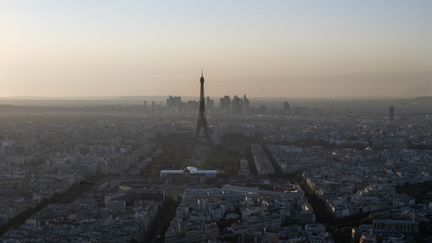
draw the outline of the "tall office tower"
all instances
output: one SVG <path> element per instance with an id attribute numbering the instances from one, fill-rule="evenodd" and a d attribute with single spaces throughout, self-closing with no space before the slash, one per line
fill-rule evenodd
<path id="1" fill-rule="evenodd" d="M 389 121 L 394 121 L 394 107 L 392 106 L 390 106 L 388 112 L 388 117 Z"/>
<path id="2" fill-rule="evenodd" d="M 242 99 L 237 96 L 234 96 L 232 103 L 232 108 L 233 112 L 238 114 L 241 113 L 242 113 L 243 109 L 243 103 Z"/>
<path id="3" fill-rule="evenodd" d="M 180 110 L 182 106 L 181 96 L 169 96 L 167 100 L 166 101 L 167 108 L 175 110 Z"/>
<path id="4" fill-rule="evenodd" d="M 195 136 L 198 137 L 205 137 L 210 144 L 211 144 L 211 140 L 210 136 L 207 122 L 206 117 L 204 91 L 204 81 L 203 72 L 200 79 L 200 93 L 199 110 L 199 114 L 196 131 Z"/>
<path id="5" fill-rule="evenodd" d="M 283 103 L 283 107 L 284 111 L 289 111 L 290 109 L 290 104 L 286 101 L 284 102 Z"/>
<path id="6" fill-rule="evenodd" d="M 225 96 L 222 98 L 220 98 L 220 109 L 224 111 L 229 111 L 231 108 L 231 98 L 229 96 Z"/>
<path id="7" fill-rule="evenodd" d="M 211 97 L 207 96 L 206 101 L 206 107 L 208 111 L 211 111 L 214 107 L 214 100 L 212 99 L 209 98 Z"/>
<path id="8" fill-rule="evenodd" d="M 244 110 L 249 111 L 250 109 L 250 102 L 246 95 L 246 93 L 243 98 L 244 108 Z"/>

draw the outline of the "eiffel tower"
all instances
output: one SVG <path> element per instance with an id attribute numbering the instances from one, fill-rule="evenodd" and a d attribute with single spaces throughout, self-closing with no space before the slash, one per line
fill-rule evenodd
<path id="1" fill-rule="evenodd" d="M 195 136 L 198 140 L 200 138 L 204 138 L 206 139 L 208 144 L 210 145 L 212 144 L 210 136 L 206 117 L 204 89 L 204 79 L 203 72 L 201 73 L 200 84 L 200 92 L 199 111 L 199 115 L 196 129 Z"/>

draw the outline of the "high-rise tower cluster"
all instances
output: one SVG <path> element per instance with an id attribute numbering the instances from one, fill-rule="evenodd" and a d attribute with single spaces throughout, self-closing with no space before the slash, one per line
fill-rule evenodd
<path id="1" fill-rule="evenodd" d="M 242 113 L 250 110 L 250 102 L 246 95 L 245 94 L 242 98 L 235 95 L 232 100 L 229 96 L 225 96 L 221 98 L 220 98 L 219 102 L 220 106 L 220 109 L 226 112 L 237 113 Z"/>

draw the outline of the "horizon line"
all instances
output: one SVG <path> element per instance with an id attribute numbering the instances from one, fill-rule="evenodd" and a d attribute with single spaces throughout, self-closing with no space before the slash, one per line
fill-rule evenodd
<path id="1" fill-rule="evenodd" d="M 169 95 L 115 95 L 93 96 L 5 96 L 1 96 L 0 99 L 1 101 L 8 100 L 106 100 L 123 98 L 127 99 L 136 98 L 144 98 L 149 97 L 158 98 L 165 98 L 171 96 L 175 96 L 185 98 L 194 98 L 199 99 L 199 96 L 187 95 L 178 95 L 173 94 Z M 248 96 L 248 98 L 269 99 L 411 99 L 428 97 L 432 97 L 432 95 L 406 96 L 401 96 L 376 95 L 372 96 Z M 239 96 L 239 94 L 226 94 L 218 96 L 207 96 L 213 98 L 218 98 L 222 97 L 226 95 L 231 96 Z"/>

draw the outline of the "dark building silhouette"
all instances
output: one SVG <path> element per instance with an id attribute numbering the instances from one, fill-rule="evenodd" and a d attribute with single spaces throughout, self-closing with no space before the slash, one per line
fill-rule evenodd
<path id="1" fill-rule="evenodd" d="M 390 106 L 388 112 L 388 117 L 389 121 L 394 121 L 394 107 L 392 106 Z"/>
<path id="2" fill-rule="evenodd" d="M 187 105 L 188 109 L 195 111 L 199 108 L 199 102 L 192 100 L 194 101 L 190 100 L 192 101 L 188 101 Z"/>
<path id="3" fill-rule="evenodd" d="M 242 113 L 245 111 L 250 111 L 250 101 L 245 94 L 242 98 L 236 95 L 235 95 L 232 100 L 229 96 L 225 96 L 222 98 L 220 98 L 220 110 L 227 112 L 238 114 Z"/>
<path id="4" fill-rule="evenodd" d="M 214 106 L 214 100 L 210 99 L 209 95 L 208 97 L 207 95 L 206 102 L 206 107 L 208 111 L 209 111 L 213 110 Z"/>
<path id="5" fill-rule="evenodd" d="M 244 109 L 245 111 L 249 111 L 250 109 L 250 102 L 246 95 L 246 93 L 243 98 Z"/>
<path id="6" fill-rule="evenodd" d="M 196 131 L 195 136 L 198 137 L 205 137 L 209 143 L 211 143 L 211 139 L 210 137 L 209 130 L 206 118 L 205 102 L 204 89 L 204 81 L 203 72 L 200 79 L 200 91 L 199 110 L 199 114 Z"/>
<path id="7" fill-rule="evenodd" d="M 234 96 L 233 100 L 232 101 L 232 109 L 234 113 L 238 114 L 243 112 L 243 100 L 237 96 Z"/>
<path id="8" fill-rule="evenodd" d="M 284 111 L 289 111 L 290 109 L 290 104 L 286 101 L 284 102 L 283 103 L 283 107 Z"/>
<path id="9" fill-rule="evenodd" d="M 166 104 L 169 109 L 176 110 L 181 110 L 183 104 L 180 96 L 169 96 L 167 100 L 166 99 Z"/>
<path id="10" fill-rule="evenodd" d="M 222 98 L 220 98 L 220 105 L 219 105 L 221 110 L 226 111 L 230 111 L 231 109 L 231 98 L 229 96 L 225 96 Z"/>

